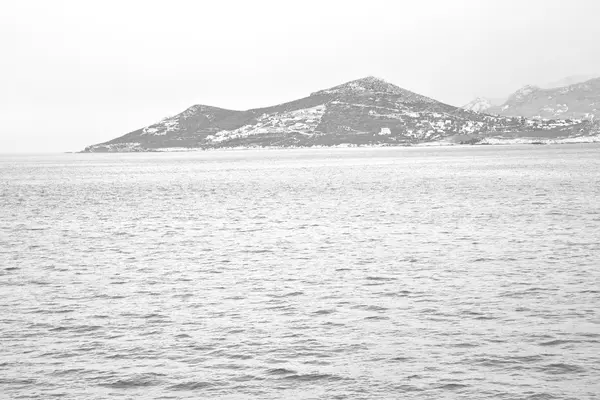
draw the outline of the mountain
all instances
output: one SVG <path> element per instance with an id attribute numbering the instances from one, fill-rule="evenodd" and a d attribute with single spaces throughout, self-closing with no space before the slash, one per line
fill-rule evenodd
<path id="1" fill-rule="evenodd" d="M 492 101 L 490 99 L 481 97 L 478 97 L 473 100 L 462 107 L 462 108 L 466 110 L 471 111 L 478 113 L 484 112 L 489 109 L 493 107 Z"/>
<path id="2" fill-rule="evenodd" d="M 461 107 L 464 109 L 476 112 L 490 112 L 502 115 L 516 115 L 521 116 L 521 114 L 510 113 L 505 114 L 501 108 L 510 98 L 510 97 L 519 96 L 520 92 L 527 91 L 533 88 L 534 90 L 541 89 L 551 89 L 560 88 L 584 82 L 599 77 L 600 74 L 576 75 L 563 78 L 559 80 L 539 85 L 528 85 L 520 89 L 512 95 L 502 98 L 497 98 L 493 99 L 485 97 L 478 97 Z"/>
<path id="3" fill-rule="evenodd" d="M 480 114 L 449 105 L 410 91 L 374 77 L 366 77 L 313 93 L 304 98 L 270 107 L 241 111 L 231 110 L 203 105 L 194 105 L 176 116 L 170 117 L 107 142 L 87 147 L 83 152 L 162 151 L 184 149 L 202 149 L 248 147 L 294 147 L 348 145 L 406 145 L 442 141 L 475 142 L 494 137 L 512 140 L 523 137 L 531 139 L 546 138 L 588 137 L 597 133 L 593 123 L 578 121 L 534 121 L 518 118 Z"/>
<path id="4" fill-rule="evenodd" d="M 476 112 L 478 113 L 487 112 L 487 110 L 495 106 L 499 106 L 504 104 L 508 97 L 500 98 L 477 97 L 473 100 L 465 105 L 460 107 L 466 110 Z"/>
<path id="5" fill-rule="evenodd" d="M 509 116 L 520 116 L 539 119 L 587 119 L 594 120 L 600 116 L 600 78 L 595 78 L 587 81 L 557 88 L 543 89 L 537 86 L 526 86 L 513 93 L 503 105 L 486 109 L 487 113 Z"/>

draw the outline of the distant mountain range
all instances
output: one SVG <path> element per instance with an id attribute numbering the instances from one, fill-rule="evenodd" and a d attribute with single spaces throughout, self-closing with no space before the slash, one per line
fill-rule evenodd
<path id="1" fill-rule="evenodd" d="M 542 119 L 587 119 L 594 120 L 600 116 L 600 77 L 585 79 L 590 77 L 581 75 L 567 78 L 541 86 L 529 85 L 525 86 L 509 96 L 505 101 L 499 104 L 486 98 L 479 97 L 462 107 L 475 112 L 507 116 L 521 116 L 529 118 Z"/>
<path id="2" fill-rule="evenodd" d="M 87 147 L 84 152 L 164 151 L 192 149 L 275 147 L 296 147 L 348 145 L 400 145 L 462 143 L 550 142 L 561 141 L 600 141 L 600 127 L 595 123 L 577 119 L 554 121 L 538 121 L 517 117 L 487 115 L 452 106 L 402 88 L 375 77 L 366 77 L 313 93 L 307 97 L 271 107 L 238 111 L 203 105 L 195 105 L 180 113 L 107 142 Z M 531 94 L 523 92 L 520 96 Z"/>

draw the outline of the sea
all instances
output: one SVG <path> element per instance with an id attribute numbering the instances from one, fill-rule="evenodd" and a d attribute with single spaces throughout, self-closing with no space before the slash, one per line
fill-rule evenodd
<path id="1" fill-rule="evenodd" d="M 600 399 L 600 144 L 568 145 L 533 145 L 211 151 L 175 153 L 0 155 L 0 399 L 536 399 Z"/>

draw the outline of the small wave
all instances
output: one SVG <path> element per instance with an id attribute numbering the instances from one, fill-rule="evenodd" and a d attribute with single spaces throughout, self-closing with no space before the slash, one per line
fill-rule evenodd
<path id="1" fill-rule="evenodd" d="M 574 340 L 564 340 L 556 339 L 558 340 L 553 340 L 545 342 L 539 343 L 540 346 L 557 346 L 565 344 L 576 343 L 580 343 L 580 341 Z"/>
<path id="2" fill-rule="evenodd" d="M 580 373 L 584 371 L 584 369 L 576 365 L 569 364 L 563 363 L 556 363 L 550 364 L 544 366 L 540 368 L 541 371 L 552 375 L 560 375 L 565 374 Z"/>
<path id="3" fill-rule="evenodd" d="M 328 382 L 344 380 L 344 378 L 336 375 L 328 374 L 323 374 L 314 373 L 310 374 L 295 374 L 287 376 L 281 379 L 305 382 L 330 381 Z"/>
<path id="4" fill-rule="evenodd" d="M 486 360 L 489 362 L 495 363 L 497 365 L 501 365 L 509 363 L 522 364 L 530 364 L 537 363 L 541 362 L 545 357 L 541 355 L 526 355 L 524 356 L 513 356 L 503 357 L 499 359 L 483 359 L 484 361 Z"/>
<path id="5" fill-rule="evenodd" d="M 371 316 L 363 318 L 366 320 L 388 320 L 389 318 L 390 317 L 382 316 Z"/>
<path id="6" fill-rule="evenodd" d="M 367 275 L 366 280 L 373 281 L 394 281 L 398 279 L 396 278 L 390 277 L 372 276 L 368 276 Z"/>
<path id="7" fill-rule="evenodd" d="M 490 367 L 503 367 L 508 364 L 513 364 L 518 363 L 514 360 L 511 360 L 504 357 L 499 357 L 492 356 L 488 357 L 481 357 L 474 360 L 474 362 L 481 366 Z"/>
<path id="8" fill-rule="evenodd" d="M 85 371 L 85 369 L 79 368 L 70 368 L 72 369 L 57 370 L 53 372 L 49 373 L 52 375 L 57 376 L 62 376 L 66 375 L 79 373 Z"/>
<path id="9" fill-rule="evenodd" d="M 33 379 L 27 378 L 17 378 L 13 379 L 7 378 L 0 378 L 0 384 L 7 385 L 32 385 L 36 383 L 37 382 Z"/>
<path id="10" fill-rule="evenodd" d="M 547 393 L 541 393 L 537 394 L 531 395 L 526 398 L 528 400 L 551 400 L 559 398 L 555 396 Z"/>
<path id="11" fill-rule="evenodd" d="M 243 296 L 229 296 L 231 297 L 226 297 L 223 299 L 228 300 L 243 300 L 246 298 Z"/>
<path id="12" fill-rule="evenodd" d="M 414 359 L 410 357 L 395 357 L 391 359 L 391 361 L 398 362 L 404 362 L 411 361 Z"/>
<path id="13" fill-rule="evenodd" d="M 313 314 L 322 315 L 326 315 L 334 313 L 336 311 L 333 309 L 322 309 L 324 310 L 319 310 L 314 312 Z"/>
<path id="14" fill-rule="evenodd" d="M 350 307 L 353 309 L 358 309 L 368 311 L 374 311 L 379 312 L 386 311 L 389 309 L 388 308 L 380 306 L 372 305 L 368 305 L 361 304 Z"/>
<path id="15" fill-rule="evenodd" d="M 253 375 L 245 374 L 246 375 L 237 376 L 232 379 L 232 381 L 237 382 L 245 382 L 256 381 L 260 381 L 264 380 L 264 378 Z"/>
<path id="16" fill-rule="evenodd" d="M 158 329 L 153 330 L 143 331 L 138 334 L 141 336 L 149 336 L 158 335 L 162 333 L 162 331 Z"/>
<path id="17" fill-rule="evenodd" d="M 406 290 L 400 290 L 402 291 L 394 292 L 388 292 L 383 294 L 383 296 L 390 297 L 406 297 L 410 295 L 411 293 L 410 291 Z"/>
<path id="18" fill-rule="evenodd" d="M 331 365 L 332 363 L 327 361 L 319 360 L 310 360 L 308 361 L 303 361 L 302 364 L 308 365 L 327 366 Z"/>
<path id="19" fill-rule="evenodd" d="M 288 293 L 287 293 L 280 296 L 281 297 L 291 297 L 304 295 L 304 292 L 300 291 L 296 291 Z"/>
<path id="20" fill-rule="evenodd" d="M 154 380 L 144 379 L 124 379 L 122 380 L 118 380 L 108 383 L 104 383 L 99 385 L 99 386 L 112 388 L 117 389 L 124 389 L 133 388 L 154 386 L 160 383 Z"/>
<path id="21" fill-rule="evenodd" d="M 126 297 L 127 296 L 121 295 L 115 295 L 101 294 L 93 297 L 95 299 L 122 299 Z M 125 316 L 132 315 L 137 316 L 137 314 L 123 313 L 125 314 L 121 314 Z"/>
<path id="22" fill-rule="evenodd" d="M 208 388 L 214 386 L 214 384 L 209 382 L 200 381 L 198 382 L 186 382 L 173 385 L 172 385 L 167 388 L 168 390 L 179 391 L 188 391 Z"/>
<path id="23" fill-rule="evenodd" d="M 147 314 L 142 316 L 142 318 L 147 319 L 166 319 L 167 317 L 166 315 L 154 313 L 150 313 L 152 314 Z"/>
<path id="24" fill-rule="evenodd" d="M 297 371 L 292 370 L 284 368 L 275 368 L 267 370 L 267 374 L 272 375 L 288 375 L 297 374 Z"/>
<path id="25" fill-rule="evenodd" d="M 558 291 L 558 289 L 556 288 L 535 287 L 534 287 L 524 290 L 527 292 L 531 292 L 548 291 Z"/>
<path id="26" fill-rule="evenodd" d="M 578 335 L 586 337 L 599 338 L 600 336 L 600 334 L 598 333 L 582 333 Z"/>
<path id="27" fill-rule="evenodd" d="M 74 331 L 82 333 L 87 332 L 95 331 L 103 328 L 101 327 L 103 326 L 91 325 L 83 325 L 81 326 L 80 326 L 73 328 Z"/>
<path id="28" fill-rule="evenodd" d="M 455 383 L 446 383 L 448 384 L 444 384 L 437 386 L 438 389 L 449 390 L 458 390 L 463 389 L 468 387 L 470 385 Z"/>
<path id="29" fill-rule="evenodd" d="M 404 385 L 401 385 L 393 386 L 393 389 L 404 392 L 420 392 L 425 390 L 416 386 L 403 384 Z M 418 375 L 415 375 L 407 377 L 407 379 L 410 379 L 414 377 L 419 377 Z"/>
<path id="30" fill-rule="evenodd" d="M 343 323 L 339 322 L 337 322 L 328 321 L 323 324 L 325 326 L 333 326 L 338 327 L 347 326 Z"/>
<path id="31" fill-rule="evenodd" d="M 37 285 L 43 286 L 50 285 L 50 282 L 46 281 L 36 280 L 32 280 L 27 282 L 28 284 Z"/>
<path id="32" fill-rule="evenodd" d="M 468 348 L 479 347 L 480 345 L 476 343 L 468 343 L 464 342 L 466 343 L 458 343 L 454 345 L 453 346 L 453 347 L 462 348 Z"/>
<path id="33" fill-rule="evenodd" d="M 364 309 L 368 311 L 376 311 L 378 312 L 382 311 L 386 311 L 389 309 L 381 306 L 371 305 L 364 308 Z"/>
<path id="34" fill-rule="evenodd" d="M 57 359 L 69 358 L 78 356 L 80 353 L 76 352 L 53 351 L 49 352 L 46 352 L 39 355 L 39 358 L 43 358 L 48 357 L 52 358 Z"/>
<path id="35" fill-rule="evenodd" d="M 242 354 L 232 354 L 227 356 L 228 358 L 233 359 L 248 360 L 253 358 L 253 356 L 252 355 Z"/>

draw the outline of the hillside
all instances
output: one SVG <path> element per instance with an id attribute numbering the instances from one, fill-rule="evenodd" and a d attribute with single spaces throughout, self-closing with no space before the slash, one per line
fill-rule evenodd
<path id="1" fill-rule="evenodd" d="M 315 92 L 304 98 L 271 107 L 241 111 L 230 110 L 202 105 L 194 105 L 176 116 L 167 118 L 107 142 L 87 147 L 83 152 L 160 151 L 179 149 L 201 149 L 247 147 L 292 147 L 350 145 L 407 145 L 468 137 L 471 142 L 474 137 L 521 137 L 562 138 L 594 135 L 596 131 L 591 123 L 577 120 L 567 121 L 533 121 L 525 119 L 481 114 L 448 105 L 399 87 L 380 79 L 367 77 Z"/>
<path id="2" fill-rule="evenodd" d="M 461 107 L 464 108 L 463 109 L 476 112 L 493 112 L 502 115 L 501 105 L 502 106 L 506 104 L 510 97 L 517 95 L 520 92 L 529 88 L 542 89 L 551 89 L 560 88 L 584 82 L 599 77 L 600 74 L 589 74 L 585 75 L 576 75 L 570 76 L 557 80 L 537 85 L 528 85 L 518 91 L 510 96 L 506 96 L 502 98 L 498 98 L 478 97 Z M 506 115 L 514 115 L 521 116 L 520 114 L 511 113 Z"/>
<path id="3" fill-rule="evenodd" d="M 501 105 L 495 106 L 485 99 L 478 98 L 462 107 L 472 111 L 504 116 L 514 116 L 538 119 L 581 119 L 596 120 L 600 115 L 600 78 L 595 78 L 590 80 L 562 87 L 544 88 L 532 85 L 528 85 L 516 91 Z"/>
<path id="4" fill-rule="evenodd" d="M 596 78 L 584 82 L 557 88 L 545 89 L 535 86 L 526 86 L 511 95 L 502 106 L 489 108 L 488 113 L 510 116 L 523 116 L 528 118 L 567 119 L 597 119 L 600 115 L 600 78 Z"/>

